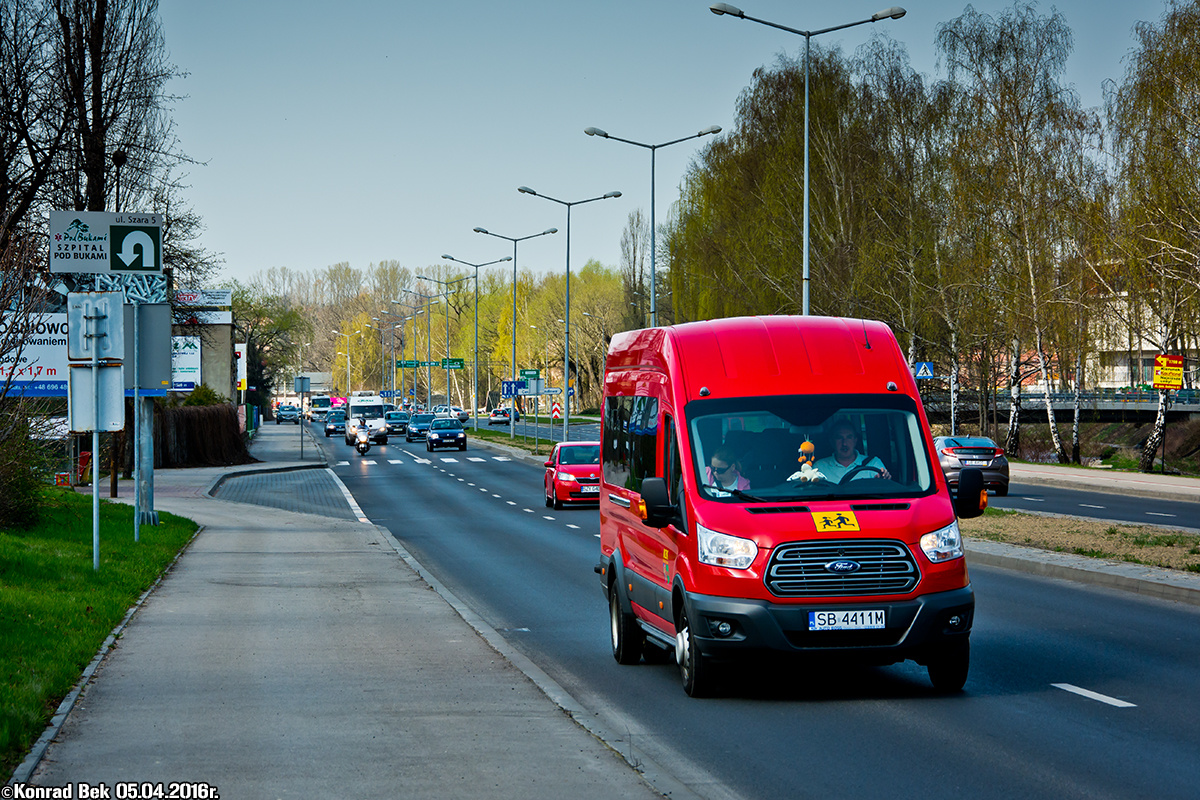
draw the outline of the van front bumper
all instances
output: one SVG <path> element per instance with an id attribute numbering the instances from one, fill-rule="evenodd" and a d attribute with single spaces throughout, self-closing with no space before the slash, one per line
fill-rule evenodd
<path id="1" fill-rule="evenodd" d="M 974 613 L 974 591 L 968 586 L 961 589 L 920 596 L 912 600 L 879 602 L 780 604 L 764 601 L 691 594 L 685 598 L 697 643 L 703 655 L 719 658 L 741 657 L 748 651 L 756 650 L 790 654 L 819 654 L 852 656 L 856 660 L 888 664 L 912 658 L 922 662 L 925 651 L 969 637 Z M 885 627 L 879 629 L 809 631 L 810 612 L 872 610 L 885 611 Z"/>

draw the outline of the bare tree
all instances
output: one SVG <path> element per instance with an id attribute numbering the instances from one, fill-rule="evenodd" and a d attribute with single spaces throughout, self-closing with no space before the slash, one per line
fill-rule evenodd
<path id="1" fill-rule="evenodd" d="M 37 207 L 41 193 L 49 180 L 68 133 L 69 108 L 64 104 L 52 57 L 56 20 L 42 0 L 6 0 L 0 7 L 0 250 L 6 248 L 31 211 Z"/>

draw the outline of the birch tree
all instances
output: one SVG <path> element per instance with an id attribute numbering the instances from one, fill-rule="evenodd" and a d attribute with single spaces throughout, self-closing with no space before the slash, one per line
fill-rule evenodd
<path id="1" fill-rule="evenodd" d="M 1049 321 L 1046 305 L 1057 289 L 1055 263 L 1063 251 L 1060 224 L 1067 207 L 1063 201 L 1066 184 L 1063 155 L 1067 132 L 1081 124 L 1078 98 L 1059 81 L 1071 48 L 1071 34 L 1062 15 L 1039 16 L 1033 5 L 1019 4 L 996 18 L 968 9 L 962 16 L 940 27 L 936 43 L 946 60 L 951 80 L 961 79 L 966 112 L 975 120 L 979 157 L 985 161 L 996 191 L 988 197 L 1002 233 L 1000 254 L 1020 276 L 1053 446 L 1060 463 L 1068 460 L 1056 423 L 1051 398 L 1050 371 L 1046 338 Z"/>

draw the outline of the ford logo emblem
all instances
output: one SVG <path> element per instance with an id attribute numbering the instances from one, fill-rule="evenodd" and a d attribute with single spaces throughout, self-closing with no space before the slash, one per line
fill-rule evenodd
<path id="1" fill-rule="evenodd" d="M 844 575 L 853 573 L 857 571 L 861 568 L 860 564 L 854 561 L 848 560 L 836 560 L 825 565 L 825 569 L 831 573 Z"/>

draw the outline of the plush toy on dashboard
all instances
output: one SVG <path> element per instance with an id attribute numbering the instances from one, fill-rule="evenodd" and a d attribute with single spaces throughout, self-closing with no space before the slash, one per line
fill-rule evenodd
<path id="1" fill-rule="evenodd" d="M 815 446 L 807 437 L 799 449 L 799 456 L 800 470 L 789 476 L 788 481 L 810 482 L 824 479 L 824 475 L 815 468 Z"/>

